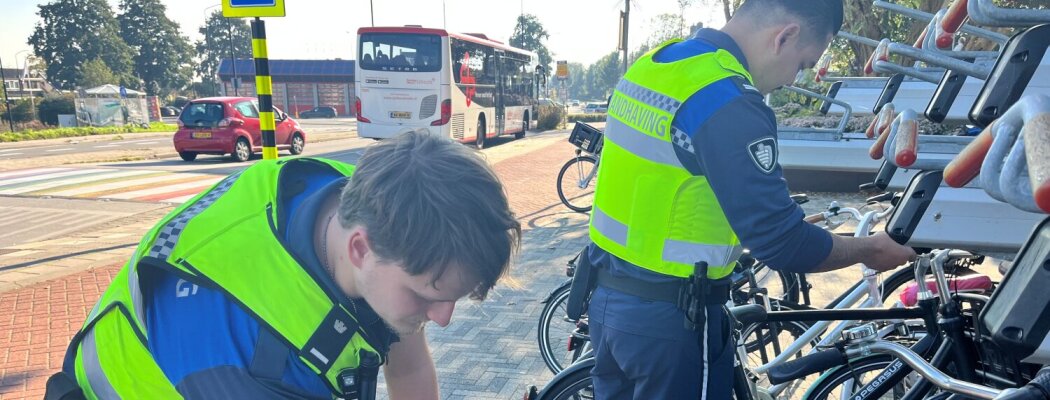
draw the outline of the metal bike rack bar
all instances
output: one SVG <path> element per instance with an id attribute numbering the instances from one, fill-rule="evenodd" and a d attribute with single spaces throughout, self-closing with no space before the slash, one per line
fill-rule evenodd
<path id="1" fill-rule="evenodd" d="M 897 54 L 916 59 L 929 64 L 960 72 L 979 79 L 987 79 L 992 70 L 991 66 L 984 66 L 937 54 L 910 46 L 892 42 L 887 39 L 883 39 L 880 43 L 877 53 L 879 53 L 883 47 L 890 53 Z"/>
<path id="2" fill-rule="evenodd" d="M 1032 26 L 1045 23 L 1050 23 L 1050 9 L 1015 9 L 999 7 L 993 4 L 992 0 L 970 0 L 967 6 L 967 9 L 970 19 L 980 25 L 999 27 L 1015 27 Z"/>
<path id="3" fill-rule="evenodd" d="M 876 72 L 892 74 L 903 74 L 926 82 L 938 84 L 941 77 L 935 74 L 925 73 L 920 71 L 915 68 L 905 67 L 889 61 L 876 60 L 873 65 Z"/>
<path id="4" fill-rule="evenodd" d="M 793 128 L 792 130 L 798 132 L 808 132 L 831 133 L 840 137 L 844 133 L 853 112 L 851 104 L 818 93 L 792 86 L 785 86 L 781 88 L 787 90 L 806 96 L 818 99 L 838 106 L 844 108 L 843 116 L 836 128 Z"/>
<path id="5" fill-rule="evenodd" d="M 918 20 L 927 21 L 934 19 L 935 14 L 928 13 L 881 0 L 877 0 L 873 2 L 873 6 L 890 11 L 899 13 Z M 1008 37 L 999 33 L 989 30 L 980 28 L 967 24 L 963 24 L 958 31 L 964 33 L 983 38 L 1002 44 L 1008 40 Z M 972 8 L 975 1 L 970 1 L 968 11 L 972 20 Z M 936 36 L 929 33 L 927 36 Z M 983 23 L 978 23 L 981 25 L 988 25 Z"/>
<path id="6" fill-rule="evenodd" d="M 836 35 L 848 40 L 866 45 L 873 48 L 878 46 L 879 41 L 862 36 L 857 35 L 849 32 L 843 31 L 839 31 Z"/>
<path id="7" fill-rule="evenodd" d="M 1022 126 L 1040 115 L 1050 114 L 1050 96 L 1039 95 L 1026 97 L 1013 106 L 986 130 L 992 135 L 993 141 L 981 165 L 980 184 L 991 197 L 1030 212 L 1042 212 L 1033 198 L 1031 182 L 1027 165 Z"/>

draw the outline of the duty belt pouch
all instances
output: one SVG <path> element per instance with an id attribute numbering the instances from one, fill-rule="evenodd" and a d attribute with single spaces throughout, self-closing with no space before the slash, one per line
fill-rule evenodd
<path id="1" fill-rule="evenodd" d="M 587 246 L 578 256 L 566 306 L 567 317 L 572 320 L 579 320 L 582 315 L 586 312 L 590 297 L 597 284 L 597 275 L 596 267 L 589 261 Z"/>
<path id="2" fill-rule="evenodd" d="M 86 398 L 74 378 L 64 372 L 61 371 L 51 376 L 47 381 L 44 398 L 46 400 L 82 400 Z"/>

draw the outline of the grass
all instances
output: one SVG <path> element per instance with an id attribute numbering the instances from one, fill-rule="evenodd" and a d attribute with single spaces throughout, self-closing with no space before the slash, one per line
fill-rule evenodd
<path id="1" fill-rule="evenodd" d="M 173 132 L 177 130 L 177 126 L 172 124 L 167 124 L 160 122 L 155 122 L 150 124 L 150 128 L 142 128 L 138 126 L 132 125 L 121 127 L 92 127 L 60 128 L 33 130 L 12 133 L 10 132 L 0 133 L 0 142 L 15 142 L 33 140 L 62 138 L 114 134 L 153 132 Z"/>

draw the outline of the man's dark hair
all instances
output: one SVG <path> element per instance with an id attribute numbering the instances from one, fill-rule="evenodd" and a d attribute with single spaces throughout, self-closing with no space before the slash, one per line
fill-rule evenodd
<path id="1" fill-rule="evenodd" d="M 802 34 L 809 40 L 824 40 L 830 35 L 835 35 L 840 30 L 843 23 L 843 0 L 747 0 L 737 9 L 736 14 L 748 17 L 770 21 L 778 21 L 788 15 L 795 17 L 801 23 L 803 30 Z"/>
<path id="2" fill-rule="evenodd" d="M 471 294 L 474 299 L 482 299 L 508 269 L 510 258 L 520 243 L 521 225 L 510 210 L 505 192 L 494 172 L 478 153 L 445 137 L 437 136 L 420 130 L 407 132 L 369 147 L 359 161 L 350 181 L 342 191 L 339 213 L 341 223 L 346 228 L 360 223 L 367 230 L 371 248 L 383 259 L 402 263 L 411 276 L 433 271 L 433 284 L 451 264 L 460 265 L 466 273 L 481 281 Z"/>

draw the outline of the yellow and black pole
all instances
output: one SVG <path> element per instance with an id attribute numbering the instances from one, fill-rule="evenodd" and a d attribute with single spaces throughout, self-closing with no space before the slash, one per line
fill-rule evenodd
<path id="1" fill-rule="evenodd" d="M 284 0 L 223 0 L 223 13 L 226 18 L 254 17 L 251 23 L 252 39 L 252 46 L 256 78 L 255 84 L 259 104 L 260 124 L 263 146 L 263 158 L 268 160 L 277 159 L 275 131 L 275 118 L 273 110 L 272 91 L 272 81 L 270 75 L 264 21 L 259 17 L 285 17 Z"/>
<path id="2" fill-rule="evenodd" d="M 272 82 L 269 70 L 265 28 L 265 23 L 257 16 L 251 23 L 253 56 L 255 67 L 255 82 L 259 106 L 260 122 L 263 150 L 263 159 L 269 160 L 277 158 L 275 131 L 275 116 L 273 111 L 272 94 Z"/>

